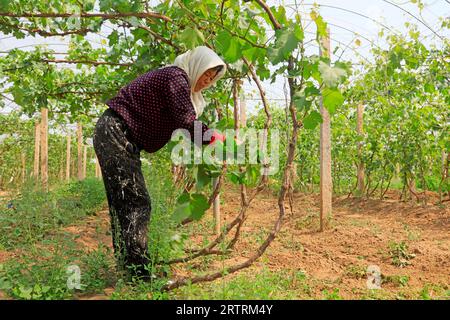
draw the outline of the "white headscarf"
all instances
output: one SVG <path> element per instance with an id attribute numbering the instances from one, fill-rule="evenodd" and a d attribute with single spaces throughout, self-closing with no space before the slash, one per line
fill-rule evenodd
<path id="1" fill-rule="evenodd" d="M 196 92 L 193 91 L 198 80 L 204 72 L 219 65 L 223 65 L 223 69 L 219 72 L 210 84 L 205 89 L 209 88 L 217 82 L 226 72 L 226 65 L 222 59 L 212 50 L 205 46 L 199 46 L 180 55 L 175 59 L 174 63 L 168 66 L 178 66 L 186 72 L 189 78 L 189 82 L 191 90 L 191 100 L 194 106 L 196 112 L 197 118 L 202 114 L 206 103 L 201 92 L 202 91 Z"/>

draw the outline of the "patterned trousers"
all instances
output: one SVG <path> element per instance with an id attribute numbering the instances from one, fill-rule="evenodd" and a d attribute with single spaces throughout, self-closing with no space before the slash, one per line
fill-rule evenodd
<path id="1" fill-rule="evenodd" d="M 111 221 L 112 237 L 117 266 L 118 270 L 125 271 L 130 268 L 134 269 L 135 274 L 144 276 L 149 274 L 143 267 L 150 263 L 148 255 L 147 233 L 151 210 L 151 201 L 145 183 L 141 168 L 140 147 L 130 139 L 129 130 L 123 119 L 113 110 L 108 108 L 99 119 L 96 125 L 93 137 L 94 148 L 100 165 L 108 202 Z"/>

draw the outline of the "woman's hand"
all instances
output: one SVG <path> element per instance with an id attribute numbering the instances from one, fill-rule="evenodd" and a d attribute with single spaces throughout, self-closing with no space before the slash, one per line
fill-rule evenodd
<path id="1" fill-rule="evenodd" d="M 223 142 L 225 141 L 225 136 L 215 131 L 214 131 L 211 138 L 210 143 L 210 145 L 214 143 L 217 140 L 219 140 Z"/>

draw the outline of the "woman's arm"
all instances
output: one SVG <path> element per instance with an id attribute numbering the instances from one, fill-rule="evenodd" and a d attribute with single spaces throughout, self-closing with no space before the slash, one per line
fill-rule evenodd
<path id="1" fill-rule="evenodd" d="M 181 75 L 174 75 L 169 81 L 167 87 L 168 88 L 167 92 L 168 108 L 176 127 L 185 129 L 189 131 L 191 136 L 191 139 L 194 143 L 194 122 L 196 119 L 196 113 L 190 97 L 190 90 L 188 80 Z M 202 139 L 205 132 L 210 129 L 206 124 L 202 123 Z M 209 144 L 209 141 L 202 141 L 203 145 Z"/>

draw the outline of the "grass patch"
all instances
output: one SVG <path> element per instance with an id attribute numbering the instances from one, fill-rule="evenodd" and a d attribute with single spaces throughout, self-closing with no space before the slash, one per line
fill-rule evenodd
<path id="1" fill-rule="evenodd" d="M 311 212 L 306 215 L 306 216 L 299 218 L 295 220 L 295 228 L 296 230 L 315 229 L 319 228 L 319 214 L 316 212 Z"/>
<path id="2" fill-rule="evenodd" d="M 450 298 L 450 287 L 447 285 L 429 284 L 425 284 L 418 294 L 418 299 L 427 300 L 449 300 Z"/>
<path id="3" fill-rule="evenodd" d="M 403 227 L 405 232 L 407 236 L 409 241 L 417 241 L 421 239 L 421 234 L 419 230 L 412 228 L 406 224 L 404 223 L 403 222 Z"/>
<path id="4" fill-rule="evenodd" d="M 401 287 L 405 287 L 407 286 L 410 279 L 409 276 L 405 275 L 395 275 L 391 276 L 387 275 L 382 275 L 382 283 L 391 283 L 397 286 Z"/>
<path id="5" fill-rule="evenodd" d="M 363 279 L 367 277 L 367 268 L 360 265 L 351 264 L 346 267 L 345 273 L 348 277 L 356 279 Z"/>
<path id="6" fill-rule="evenodd" d="M 299 299 L 309 297 L 311 293 L 311 287 L 307 277 L 304 272 L 296 270 L 288 270 L 272 271 L 265 268 L 256 274 L 248 272 L 238 274 L 231 279 L 226 278 L 210 283 L 190 285 L 178 289 L 171 294 L 171 298 L 178 299 L 224 299 L 229 300 L 242 299 L 246 300 L 295 299 Z"/>
<path id="7" fill-rule="evenodd" d="M 105 198 L 105 194 L 103 184 L 101 180 L 92 178 L 81 181 L 71 182 L 62 186 L 58 186 L 52 191 L 48 192 L 36 191 L 29 188 L 23 190 L 18 197 L 6 203 L 2 203 L 0 209 L 0 249 L 7 250 L 36 242 L 44 238 L 47 232 L 72 223 L 87 215 L 93 214 L 103 206 Z"/>
<path id="8" fill-rule="evenodd" d="M 340 294 L 340 290 L 339 288 L 335 288 L 331 291 L 325 290 L 322 291 L 323 296 L 325 300 L 343 300 L 343 299 Z"/>
<path id="9" fill-rule="evenodd" d="M 161 287 L 165 282 L 165 280 L 156 280 L 155 283 L 148 283 L 141 281 L 134 280 L 131 282 L 125 282 L 121 278 L 116 284 L 115 291 L 111 294 L 110 299 L 113 300 L 168 300 L 169 296 L 168 292 L 160 292 L 159 290 L 155 290 L 155 287 Z"/>
<path id="10" fill-rule="evenodd" d="M 113 268 L 112 254 L 108 248 L 100 245 L 98 249 L 87 253 L 74 248 L 70 243 L 55 244 L 50 248 L 40 247 L 28 248 L 20 258 L 12 259 L 0 265 L 0 289 L 13 299 L 38 300 L 51 300 L 72 299 L 81 294 L 100 293 L 107 287 L 113 285 L 115 281 Z"/>

